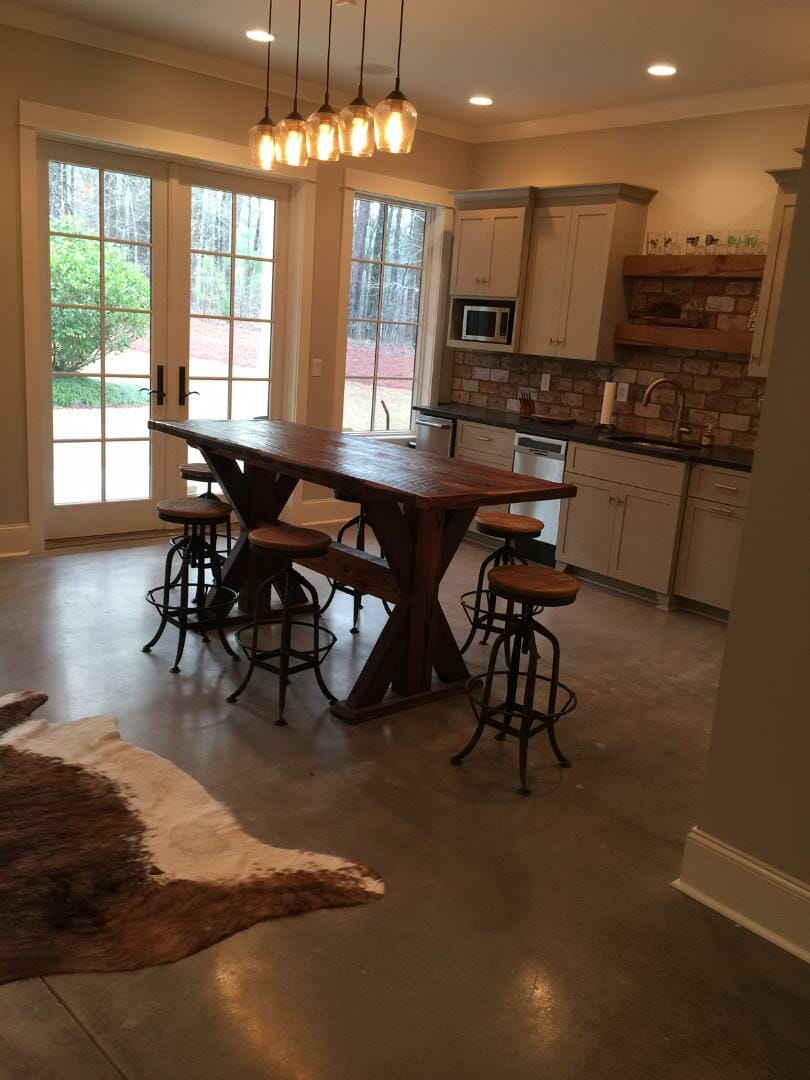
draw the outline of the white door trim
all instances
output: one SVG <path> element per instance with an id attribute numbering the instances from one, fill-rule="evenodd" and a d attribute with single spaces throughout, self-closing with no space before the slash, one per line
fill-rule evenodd
<path id="1" fill-rule="evenodd" d="M 672 885 L 676 889 L 803 960 L 810 962 L 810 885 L 789 876 L 695 827 L 687 836 L 680 876 Z"/>

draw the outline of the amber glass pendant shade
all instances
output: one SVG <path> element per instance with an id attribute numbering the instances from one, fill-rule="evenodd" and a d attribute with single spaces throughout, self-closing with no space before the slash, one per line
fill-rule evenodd
<path id="1" fill-rule="evenodd" d="M 340 147 L 343 154 L 357 158 L 371 157 L 375 151 L 375 136 L 374 111 L 362 97 L 358 97 L 346 106 L 339 114 L 340 124 Z"/>
<path id="2" fill-rule="evenodd" d="M 311 114 L 306 120 L 307 136 L 307 147 L 310 157 L 320 161 L 336 161 L 340 159 L 340 123 L 337 113 L 328 103 L 324 103 L 319 109 Z"/>
<path id="3" fill-rule="evenodd" d="M 248 135 L 248 140 L 251 162 L 254 166 L 266 171 L 272 169 L 276 155 L 275 138 L 276 128 L 269 116 L 266 116 L 251 128 Z"/>
<path id="4" fill-rule="evenodd" d="M 415 135 L 418 115 L 414 105 L 396 88 L 374 108 L 374 117 L 376 146 L 379 151 L 395 154 L 403 154 L 411 152 Z"/>
<path id="5" fill-rule="evenodd" d="M 294 167 L 303 167 L 308 163 L 309 157 L 307 145 L 307 132 L 306 121 L 299 113 L 293 112 L 277 125 L 275 142 L 277 162 Z"/>

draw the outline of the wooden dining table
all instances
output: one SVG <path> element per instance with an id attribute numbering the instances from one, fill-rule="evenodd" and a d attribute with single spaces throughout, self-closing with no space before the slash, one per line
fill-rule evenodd
<path id="1" fill-rule="evenodd" d="M 259 523 L 278 519 L 298 482 L 307 481 L 332 488 L 339 496 L 360 503 L 380 546 L 381 556 L 333 543 L 326 555 L 301 561 L 304 566 L 388 602 L 393 608 L 347 698 L 332 705 L 334 714 L 355 723 L 409 707 L 461 690 L 470 674 L 439 602 L 439 586 L 479 507 L 530 501 L 553 500 L 575 496 L 577 488 L 458 459 L 443 457 L 384 441 L 333 432 L 283 420 L 216 420 L 150 421 L 150 429 L 183 439 L 203 455 L 243 527 L 222 569 L 222 584 L 240 590 L 240 607 L 250 611 L 252 596 L 248 534 Z"/>

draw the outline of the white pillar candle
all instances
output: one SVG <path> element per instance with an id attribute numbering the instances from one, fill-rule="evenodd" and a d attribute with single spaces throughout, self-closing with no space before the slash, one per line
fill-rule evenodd
<path id="1" fill-rule="evenodd" d="M 612 423 L 613 410 L 616 396 L 617 383 L 613 381 L 609 381 L 604 384 L 603 399 L 600 418 L 600 425 L 608 425 Z"/>

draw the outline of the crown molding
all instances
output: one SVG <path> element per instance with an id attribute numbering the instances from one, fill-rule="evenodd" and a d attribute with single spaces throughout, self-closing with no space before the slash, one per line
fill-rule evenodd
<path id="1" fill-rule="evenodd" d="M 44 10 L 21 0 L 0 0 L 0 24 L 30 32 L 136 58 L 246 86 L 264 90 L 264 70 L 248 64 L 90 23 L 58 13 Z M 454 121 L 419 112 L 419 127 L 423 131 L 466 142 L 472 142 L 469 126 Z M 314 109 L 323 98 L 323 85 L 300 80 L 299 97 Z M 294 78 L 282 73 L 274 73 L 272 94 L 293 97 Z M 348 100 L 355 95 L 356 89 L 334 88 L 333 96 L 344 95 Z"/>
<path id="2" fill-rule="evenodd" d="M 505 124 L 489 125 L 472 129 L 472 140 L 476 143 L 487 143 L 529 139 L 553 135 L 636 126 L 675 120 L 687 119 L 797 105 L 810 106 L 810 80 L 800 82 L 756 87 L 686 98 L 677 99 Z"/>
<path id="3" fill-rule="evenodd" d="M 420 112 L 419 124 L 422 131 L 473 144 L 491 143 L 632 126 L 797 105 L 810 106 L 810 85 L 807 81 L 749 88 L 712 94 L 518 122 L 484 125 L 472 125 Z M 241 62 L 108 28 L 42 9 L 22 0 L 0 0 L 0 24 L 50 37 L 121 54 L 242 85 L 264 89 L 264 75 L 260 69 Z M 299 95 L 314 108 L 322 98 L 322 86 L 306 81 L 299 84 Z M 289 75 L 274 74 L 273 93 L 292 97 L 295 82 Z M 354 90 L 341 89 L 347 98 L 353 96 Z"/>

